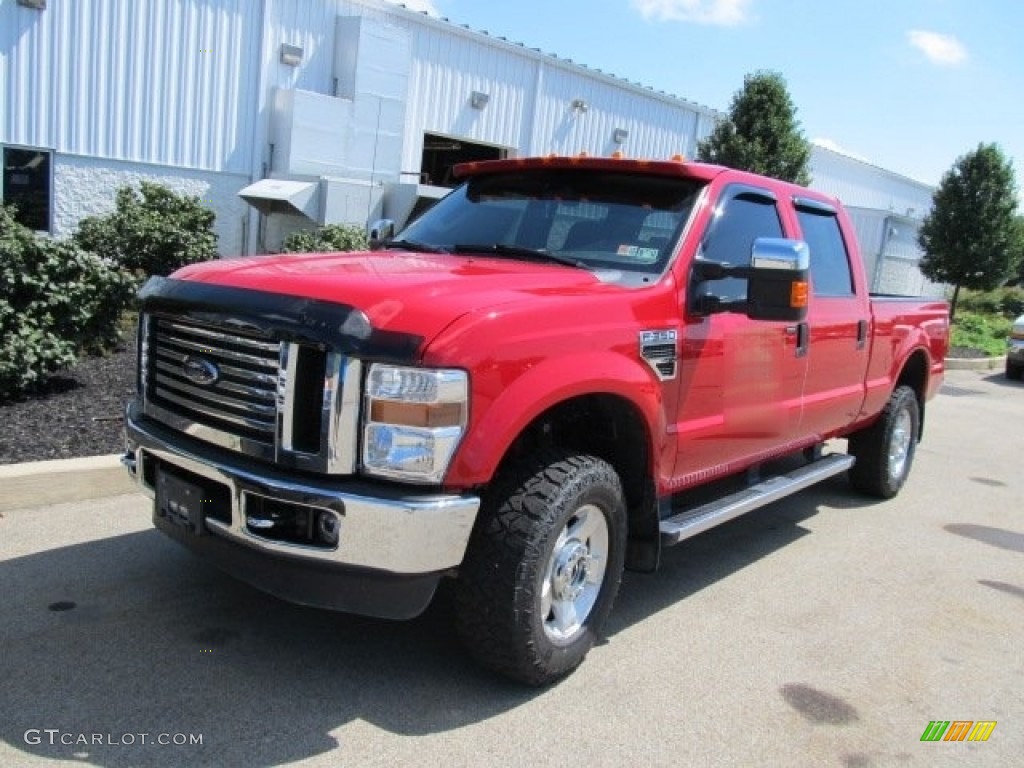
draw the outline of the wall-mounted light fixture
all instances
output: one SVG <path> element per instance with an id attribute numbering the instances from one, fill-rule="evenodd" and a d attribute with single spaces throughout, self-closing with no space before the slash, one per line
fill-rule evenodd
<path id="1" fill-rule="evenodd" d="M 588 110 L 589 106 L 585 100 L 578 98 L 572 101 L 570 105 L 573 110 L 581 113 L 585 113 Z"/>
<path id="2" fill-rule="evenodd" d="M 21 6 L 38 10 L 45 10 L 47 6 L 46 0 L 17 0 L 17 4 Z"/>
<path id="3" fill-rule="evenodd" d="M 295 67 L 301 64 L 303 58 L 304 52 L 302 48 L 298 46 L 287 44 L 282 44 L 280 51 L 280 62 L 286 65 Z"/>
<path id="4" fill-rule="evenodd" d="M 472 91 L 470 101 L 472 108 L 480 110 L 485 108 L 489 101 L 489 94 L 478 91 Z"/>
<path id="5" fill-rule="evenodd" d="M 612 138 L 615 143 L 620 144 L 624 143 L 627 138 L 628 138 L 629 134 L 628 130 L 621 128 L 614 129 Z"/>

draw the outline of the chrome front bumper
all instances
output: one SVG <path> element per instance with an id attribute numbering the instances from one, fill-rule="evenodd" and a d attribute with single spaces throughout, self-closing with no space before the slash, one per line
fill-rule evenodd
<path id="1" fill-rule="evenodd" d="M 324 481 L 308 475 L 286 472 L 220 452 L 138 415 L 133 404 L 128 410 L 125 423 L 126 451 L 122 461 L 143 489 L 155 499 L 157 471 L 188 472 L 226 489 L 230 502 L 230 521 L 206 517 L 200 536 L 167 524 L 154 511 L 154 523 L 164 532 L 248 582 L 290 601 L 374 615 L 398 618 L 394 610 L 370 608 L 345 596 L 337 600 L 304 594 L 301 583 L 310 579 L 361 582 L 341 592 L 358 593 L 368 600 L 370 591 L 361 580 L 419 581 L 431 576 L 428 600 L 440 576 L 461 563 L 480 503 L 477 496 L 432 493 L 410 494 L 403 489 L 363 483 Z M 331 510 L 340 520 L 338 543 L 333 549 L 273 540 L 254 533 L 247 517 L 249 508 L 257 499 L 281 502 L 315 510 Z M 278 566 L 285 566 L 288 572 L 262 578 L 264 569 L 269 574 Z M 246 561 L 244 568 L 230 563 L 239 556 Z"/>

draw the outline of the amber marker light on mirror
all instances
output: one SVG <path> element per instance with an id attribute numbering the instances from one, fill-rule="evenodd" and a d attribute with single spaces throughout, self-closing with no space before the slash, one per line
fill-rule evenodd
<path id="1" fill-rule="evenodd" d="M 790 306 L 793 308 L 805 308 L 808 304 L 808 283 L 805 281 L 794 281 L 791 286 Z"/>

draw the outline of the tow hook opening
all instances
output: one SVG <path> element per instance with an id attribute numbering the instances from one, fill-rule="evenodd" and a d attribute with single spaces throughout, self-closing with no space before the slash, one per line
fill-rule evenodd
<path id="1" fill-rule="evenodd" d="M 245 492 L 244 501 L 246 530 L 252 536 L 266 540 L 324 549 L 336 549 L 340 538 L 341 518 L 337 512 L 329 509 L 273 499 Z"/>

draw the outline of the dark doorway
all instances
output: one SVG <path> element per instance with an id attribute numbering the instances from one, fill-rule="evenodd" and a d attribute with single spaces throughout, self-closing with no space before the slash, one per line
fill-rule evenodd
<path id="1" fill-rule="evenodd" d="M 420 183 L 439 187 L 453 187 L 457 184 L 452 173 L 452 168 L 459 163 L 488 160 L 504 159 L 508 154 L 508 149 L 435 134 L 425 133 L 421 167 Z"/>

